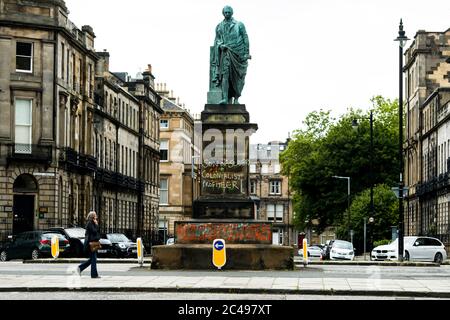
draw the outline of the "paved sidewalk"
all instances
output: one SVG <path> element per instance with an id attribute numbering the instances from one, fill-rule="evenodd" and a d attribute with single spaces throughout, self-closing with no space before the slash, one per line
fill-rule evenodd
<path id="1" fill-rule="evenodd" d="M 212 276 L 169 276 L 165 275 L 157 276 L 103 276 L 99 279 L 92 279 L 87 275 L 79 276 L 71 271 L 67 271 L 67 275 L 0 275 L 0 292 L 34 292 L 69 291 L 74 290 L 96 292 L 101 291 L 118 292 L 188 292 L 235 293 L 299 294 L 344 295 L 397 296 L 443 298 L 450 298 L 450 278 L 436 279 L 406 279 L 398 280 L 378 278 L 376 273 L 366 279 L 356 278 L 330 278 L 324 277 L 320 278 L 256 277 L 251 276 L 245 277 L 232 277 L 216 275 Z"/>
<path id="2" fill-rule="evenodd" d="M 392 261 L 365 261 L 361 260 L 349 261 L 335 261 L 327 260 L 323 261 L 318 259 L 310 259 L 308 264 L 313 265 L 349 265 L 372 266 L 400 266 L 423 267 L 439 267 L 438 264 L 431 262 L 412 262 L 408 261 L 404 262 Z M 87 260 L 84 258 L 57 258 L 59 259 L 45 258 L 47 259 L 28 260 L 24 260 L 23 263 L 28 264 L 59 263 L 63 264 L 72 263 L 80 263 Z M 114 264 L 121 263 L 126 264 L 133 263 L 137 263 L 137 259 L 127 258 L 100 258 L 96 261 L 99 263 L 109 263 Z M 303 261 L 301 257 L 295 256 L 294 259 L 294 266 L 302 268 L 303 266 Z M 151 264 L 152 258 L 149 256 L 144 258 L 144 265 Z M 450 265 L 450 260 L 446 260 L 441 265 Z"/>

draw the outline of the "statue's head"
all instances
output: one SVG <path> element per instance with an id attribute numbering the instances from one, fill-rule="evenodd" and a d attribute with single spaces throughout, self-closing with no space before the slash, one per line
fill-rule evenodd
<path id="1" fill-rule="evenodd" d="M 225 18 L 226 19 L 228 20 L 229 18 L 230 20 L 233 15 L 233 11 L 232 7 L 227 5 L 227 6 L 224 7 L 222 12 Z"/>

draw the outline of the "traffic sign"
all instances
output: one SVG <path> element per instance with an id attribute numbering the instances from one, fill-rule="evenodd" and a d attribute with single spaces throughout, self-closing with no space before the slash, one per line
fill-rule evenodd
<path id="1" fill-rule="evenodd" d="M 213 252 L 212 261 L 215 267 L 216 267 L 220 270 L 226 263 L 226 254 L 225 241 L 222 239 L 215 239 L 213 242 Z"/>
<path id="2" fill-rule="evenodd" d="M 57 235 L 54 235 L 51 240 L 51 252 L 52 256 L 54 259 L 58 258 L 59 254 L 59 239 Z"/>

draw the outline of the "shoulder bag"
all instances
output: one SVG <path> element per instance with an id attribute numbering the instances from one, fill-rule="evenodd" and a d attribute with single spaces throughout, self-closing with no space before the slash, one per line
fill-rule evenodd
<path id="1" fill-rule="evenodd" d="M 99 241 L 91 241 L 93 242 L 89 242 L 90 251 L 93 252 L 94 252 L 100 249 L 101 247 L 101 245 Z"/>

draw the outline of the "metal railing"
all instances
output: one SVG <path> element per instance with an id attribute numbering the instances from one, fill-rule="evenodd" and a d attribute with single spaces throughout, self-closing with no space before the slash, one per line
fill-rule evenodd
<path id="1" fill-rule="evenodd" d="M 19 144 L 11 143 L 9 144 L 0 144 L 0 158 L 5 157 L 8 163 L 17 161 L 36 162 L 42 162 L 50 164 L 52 161 L 52 145 L 45 145 L 23 144 Z"/>
<path id="2" fill-rule="evenodd" d="M 120 173 L 111 171 L 103 168 L 97 168 L 95 176 L 95 180 L 98 182 L 103 182 L 103 183 L 121 187 L 137 191 L 137 190 L 142 191 L 145 187 L 145 182 L 141 180 L 136 179 L 132 177 L 126 176 Z"/>
<path id="3" fill-rule="evenodd" d="M 60 155 L 60 162 L 65 163 L 69 170 L 79 171 L 94 172 L 97 168 L 97 159 L 94 157 L 89 155 L 81 154 L 71 148 L 67 147 L 63 149 Z"/>

